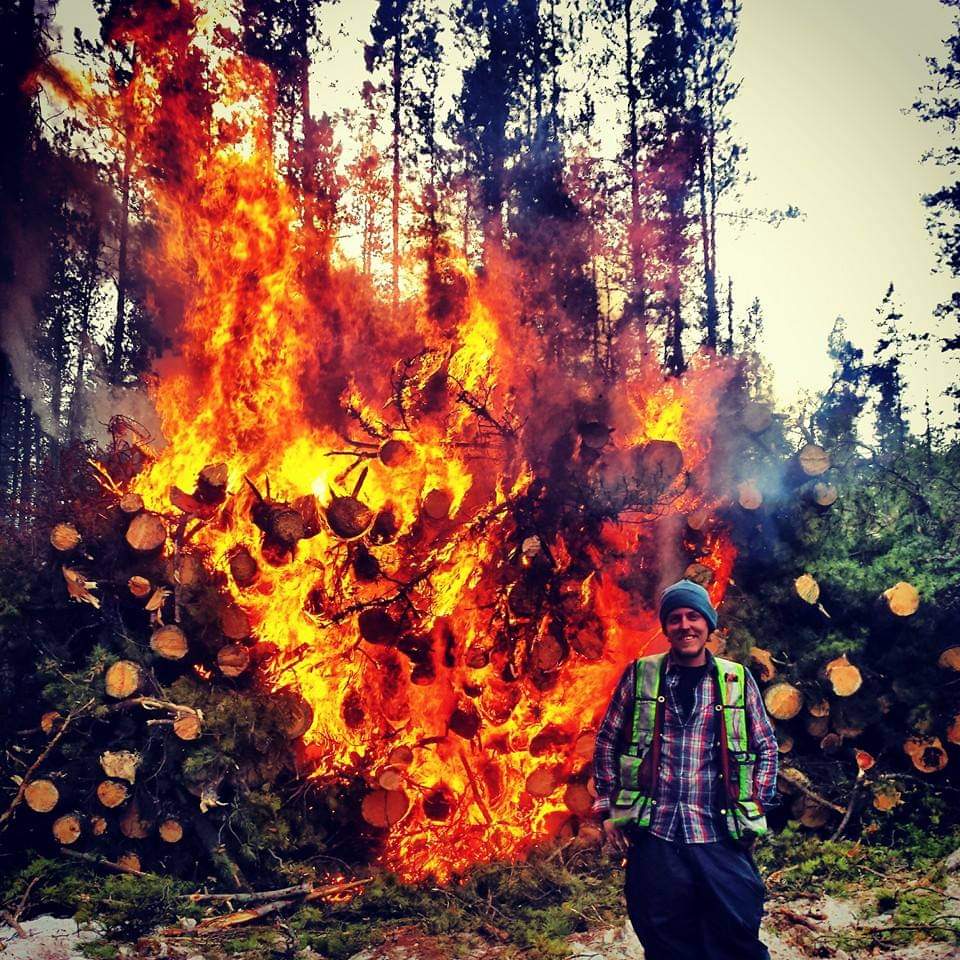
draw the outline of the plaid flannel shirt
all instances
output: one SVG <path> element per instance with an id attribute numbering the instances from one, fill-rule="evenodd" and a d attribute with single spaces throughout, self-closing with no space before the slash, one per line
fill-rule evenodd
<path id="1" fill-rule="evenodd" d="M 651 817 L 650 832 L 660 838 L 691 843 L 716 842 L 727 834 L 719 811 L 720 761 L 716 706 L 718 695 L 713 656 L 707 651 L 708 669 L 694 691 L 693 708 L 685 723 L 681 718 L 677 694 L 680 670 L 669 653 L 665 675 L 665 707 L 659 781 L 655 789 L 658 802 Z M 627 747 L 635 700 L 635 661 L 624 672 L 612 698 L 597 734 L 594 766 L 597 797 L 593 809 L 606 818 L 618 789 L 618 755 Z M 778 803 L 776 788 L 778 749 L 775 735 L 753 675 L 745 670 L 745 697 L 749 745 L 757 754 L 754 776 L 755 798 L 765 810 Z"/>

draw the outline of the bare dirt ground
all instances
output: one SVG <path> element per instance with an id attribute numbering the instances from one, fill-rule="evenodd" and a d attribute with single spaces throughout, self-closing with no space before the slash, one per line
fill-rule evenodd
<path id="1" fill-rule="evenodd" d="M 889 924 L 890 916 L 876 915 L 857 901 L 810 894 L 800 898 L 771 897 L 761 933 L 773 960 L 808 960 L 821 957 L 840 959 L 883 957 L 887 960 L 960 960 L 960 947 L 944 943 L 918 943 L 907 946 L 884 947 L 882 937 L 871 945 L 845 950 L 836 945 L 836 933 L 861 936 Z M 413 927 L 398 927 L 384 944 L 355 953 L 349 960 L 518 960 L 537 953 L 486 941 L 478 936 L 429 937 Z M 46 916 L 22 923 L 23 938 L 12 927 L 0 925 L 0 960 L 84 960 L 83 946 L 99 939 L 96 929 L 81 929 L 72 921 Z M 615 927 L 599 927 L 569 937 L 566 942 L 569 960 L 643 960 L 644 953 L 628 923 Z M 134 960 L 223 960 L 244 955 L 209 941 L 149 937 L 134 945 L 118 947 L 116 957 Z M 267 954 L 256 953 L 257 960 L 264 956 L 297 960 L 324 960 L 321 954 L 309 949 L 296 950 L 278 926 L 275 943 Z M 954 881 L 947 887 L 948 903 L 960 903 L 960 881 Z"/>

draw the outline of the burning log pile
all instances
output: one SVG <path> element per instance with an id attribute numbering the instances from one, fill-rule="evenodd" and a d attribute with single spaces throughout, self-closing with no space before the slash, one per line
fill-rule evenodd
<path id="1" fill-rule="evenodd" d="M 664 647 L 654 612 L 659 588 L 685 574 L 705 585 L 729 622 L 717 646 L 754 661 L 786 757 L 824 756 L 853 765 L 852 746 L 877 754 L 896 729 L 914 769 L 927 776 L 946 764 L 939 702 L 921 717 L 922 694 L 865 658 L 860 625 L 817 644 L 841 615 L 814 577 L 784 564 L 775 547 L 793 527 L 827 517 L 844 501 L 829 451 L 811 439 L 786 455 L 781 423 L 746 389 L 740 361 L 697 356 L 682 378 L 666 378 L 640 343 L 614 382 L 598 384 L 593 370 L 549 356 L 527 321 L 507 262 L 478 278 L 449 250 L 432 265 L 454 281 L 442 305 L 414 296 L 392 315 L 370 282 L 349 266 L 315 265 L 319 240 L 275 164 L 264 122 L 272 95 L 262 73 L 233 49 L 220 50 L 212 72 L 201 47 L 229 43 L 230 31 L 193 21 L 186 6 L 152 9 L 117 27 L 119 40 L 137 43 L 136 71 L 119 101 L 95 102 L 103 116 L 121 115 L 144 171 L 176 171 L 150 181 L 158 241 L 145 266 L 160 306 L 169 304 L 178 349 L 153 393 L 164 436 L 151 437 L 130 421 L 113 422 L 114 443 L 92 466 L 99 486 L 51 506 L 49 574 L 75 619 L 52 661 L 15 796 L 0 825 L 23 824 L 18 840 L 39 849 L 59 846 L 132 867 L 195 874 L 200 861 L 233 890 L 276 851 L 336 851 L 355 862 L 375 854 L 405 878 L 447 877 L 480 861 L 519 857 L 551 837 L 597 838 L 590 819 L 592 739 L 609 694 L 629 660 Z M 846 810 L 797 764 L 795 814 L 810 825 Z M 196 76 L 216 75 L 221 124 L 215 150 L 197 131 L 215 127 L 201 83 L 183 84 L 170 35 L 180 37 Z M 879 635 L 896 635 L 897 622 L 923 616 L 916 590 L 897 582 L 883 596 Z M 892 804 L 887 761 L 856 769 Z M 82 106 L 95 97 L 63 74 L 56 93 Z M 957 670 L 954 647 L 931 659 L 932 670 Z M 731 584 L 738 548 L 746 563 Z M 763 637 L 744 627 L 770 622 Z"/>

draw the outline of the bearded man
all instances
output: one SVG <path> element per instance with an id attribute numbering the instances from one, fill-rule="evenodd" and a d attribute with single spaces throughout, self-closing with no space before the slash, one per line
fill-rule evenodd
<path id="1" fill-rule="evenodd" d="M 684 579 L 662 591 L 658 616 L 669 646 L 669 652 L 641 658 L 628 666 L 613 695 L 597 735 L 595 759 L 596 809 L 604 819 L 605 841 L 626 857 L 625 894 L 629 918 L 644 948 L 646 960 L 769 960 L 769 953 L 758 937 L 766 890 L 752 857 L 753 842 L 766 831 L 765 811 L 776 803 L 777 741 L 754 678 L 741 664 L 714 656 L 705 646 L 717 623 L 717 613 L 704 587 Z"/>

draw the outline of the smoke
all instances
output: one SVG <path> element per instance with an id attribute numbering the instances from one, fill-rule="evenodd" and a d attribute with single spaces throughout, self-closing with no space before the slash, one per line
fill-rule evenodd
<path id="1" fill-rule="evenodd" d="M 34 307 L 34 298 L 42 295 L 46 284 L 46 264 L 44 258 L 36 255 L 36 238 L 25 237 L 16 229 L 8 256 L 12 259 L 12 281 L 2 287 L 2 304 L 0 308 L 0 347 L 8 358 L 13 376 L 21 395 L 28 399 L 44 433 L 52 439 L 58 439 L 60 432 L 50 401 L 44 389 L 44 382 L 50 382 L 52 372 L 49 366 L 36 355 L 34 345 L 38 322 Z"/>

